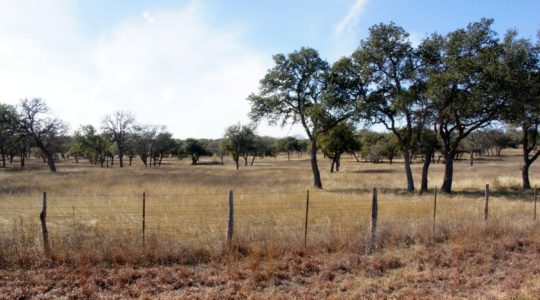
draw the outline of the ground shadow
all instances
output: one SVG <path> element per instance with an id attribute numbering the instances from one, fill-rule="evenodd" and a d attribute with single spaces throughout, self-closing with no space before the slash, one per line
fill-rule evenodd
<path id="1" fill-rule="evenodd" d="M 534 191 L 532 190 L 527 191 L 519 190 L 509 190 L 506 189 L 502 190 L 490 190 L 490 197 L 504 197 L 509 200 L 532 201 L 534 200 Z M 419 194 L 418 190 L 414 192 L 409 192 L 405 189 L 395 188 L 378 188 L 379 193 L 398 195 L 404 197 L 414 198 L 420 196 L 431 195 L 435 194 L 433 188 L 422 194 Z M 439 191 L 438 194 L 452 197 L 453 198 L 462 198 L 477 199 L 485 196 L 485 190 L 471 190 L 457 190 L 450 194 L 444 194 Z M 337 193 L 358 194 L 367 193 L 371 193 L 372 188 L 339 188 L 335 189 L 325 189 L 324 192 Z"/>
<path id="2" fill-rule="evenodd" d="M 364 169 L 360 170 L 351 171 L 351 173 L 366 174 L 383 174 L 396 173 L 397 171 L 398 170 L 390 169 Z"/>

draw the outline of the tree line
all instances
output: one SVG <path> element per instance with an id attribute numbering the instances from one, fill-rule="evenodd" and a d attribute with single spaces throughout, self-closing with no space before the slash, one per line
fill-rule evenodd
<path id="1" fill-rule="evenodd" d="M 67 124 L 51 116 L 44 101 L 40 99 L 23 99 L 17 107 L 0 104 L 0 153 L 3 166 L 16 155 L 21 156 L 21 166 L 33 151 L 49 165 L 51 171 L 56 171 L 55 161 L 68 154 L 78 162 L 81 158 L 102 166 L 131 164 L 136 157 L 146 166 L 159 166 L 165 157 L 190 158 L 193 165 L 198 164 L 200 157 L 216 155 L 222 164 L 224 156 L 231 156 L 238 170 L 241 164 L 252 165 L 257 157 L 275 156 L 279 153 L 293 154 L 309 152 L 314 187 L 322 188 L 317 156 L 318 151 L 331 160 L 331 172 L 339 171 L 342 154 L 349 154 L 359 161 L 390 162 L 399 157 L 403 160 L 408 192 L 416 190 L 411 165 L 416 159 L 422 162 L 421 192 L 427 191 L 429 166 L 435 161 L 444 163 L 444 177 L 441 188 L 444 192 L 451 193 L 454 161 L 469 152 L 471 165 L 476 154 L 486 152 L 498 155 L 506 147 L 521 147 L 523 188 L 530 189 L 529 168 L 540 155 L 538 144 L 538 126 L 540 122 L 540 43 L 518 37 L 517 31 L 509 30 L 501 39 L 492 29 L 493 19 L 483 19 L 443 35 L 433 33 L 414 46 L 405 29 L 393 23 L 373 25 L 369 30 L 369 35 L 351 55 L 342 58 L 331 64 L 321 58 L 315 49 L 303 48 L 288 54 L 278 54 L 273 57 L 274 65 L 260 82 L 260 89 L 248 97 L 251 107 L 250 117 L 255 124 L 264 119 L 273 125 L 300 124 L 306 132 L 307 140 L 290 137 L 276 139 L 257 135 L 255 125 L 236 124 L 226 128 L 223 139 L 174 139 L 164 126 L 140 125 L 130 113 L 120 111 L 103 118 L 99 130 L 90 125 L 82 126 L 69 137 Z M 364 129 L 376 124 L 387 131 L 381 132 Z M 503 127 L 511 128 L 505 131 L 498 129 Z"/>
<path id="2" fill-rule="evenodd" d="M 277 138 L 257 135 L 255 125 L 236 124 L 226 128 L 223 138 L 217 139 L 175 139 L 165 126 L 145 125 L 139 124 L 130 113 L 119 111 L 103 118 L 101 128 L 97 129 L 91 125 L 83 125 L 68 136 L 67 127 L 61 120 L 50 117 L 45 102 L 40 99 L 25 100 L 16 107 L 0 104 L 0 145 L 1 167 L 6 167 L 6 161 L 12 164 L 15 156 L 19 157 L 21 168 L 32 154 L 50 165 L 51 172 L 56 170 L 55 162 L 62 158 L 73 158 L 77 164 L 83 158 L 92 164 L 104 167 L 114 166 L 116 159 L 120 169 L 126 164 L 131 166 L 134 159 L 138 159 L 147 167 L 161 166 L 163 159 L 167 157 L 182 159 L 189 158 L 192 165 L 200 164 L 200 157 L 216 157 L 220 160 L 209 163 L 224 164 L 224 157 L 231 156 L 238 170 L 241 165 L 252 166 L 257 158 L 276 157 L 280 154 L 287 156 L 289 161 L 293 155 L 300 157 L 309 150 L 310 140 L 294 137 Z M 379 132 L 367 129 L 357 130 L 351 123 L 343 122 L 317 137 L 319 150 L 327 158 L 331 160 L 330 172 L 339 172 L 342 156 L 348 154 L 359 162 L 381 163 L 386 161 L 392 164 L 394 159 L 401 157 L 399 140 L 391 132 Z M 481 155 L 487 154 L 500 155 L 503 148 L 516 147 L 519 143 L 519 133 L 515 130 L 501 130 L 491 129 L 476 131 L 462 141 L 456 158 L 461 158 L 464 153 L 471 153 L 471 163 L 474 154 Z M 411 155 L 420 159 L 435 160 L 435 151 L 430 152 L 434 158 L 424 156 L 427 137 L 421 141 L 414 139 L 411 145 Z M 433 134 L 429 144 L 436 150 L 441 150 L 441 141 Z M 441 160 L 440 154 L 436 162 Z"/>

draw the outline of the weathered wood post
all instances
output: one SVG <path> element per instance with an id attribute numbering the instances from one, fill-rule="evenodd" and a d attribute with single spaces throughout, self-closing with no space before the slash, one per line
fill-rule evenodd
<path id="1" fill-rule="evenodd" d="M 369 251 L 370 253 L 374 250 L 376 241 L 376 232 L 378 213 L 378 205 L 377 192 L 377 188 L 373 188 L 372 193 L 371 217 L 370 237 L 369 246 Z"/>
<path id="2" fill-rule="evenodd" d="M 434 236 L 435 232 L 436 224 L 436 220 L 437 202 L 437 195 L 438 189 L 437 191 L 437 186 L 435 186 L 434 193 L 434 197 L 433 214 L 433 223 L 432 232 L 432 236 Z"/>
<path id="3" fill-rule="evenodd" d="M 229 192 L 229 216 L 227 232 L 227 240 L 228 246 L 231 246 L 233 237 L 234 223 L 234 201 L 233 192 L 231 189 Z"/>
<path id="4" fill-rule="evenodd" d="M 534 195 L 534 209 L 533 220 L 536 221 L 537 219 L 537 187 L 535 184 Z"/>
<path id="5" fill-rule="evenodd" d="M 147 193 L 143 192 L 142 199 L 142 237 L 143 249 L 145 245 L 145 218 L 146 198 L 146 194 Z"/>
<path id="6" fill-rule="evenodd" d="M 306 206 L 305 215 L 305 224 L 304 241 L 304 248 L 306 248 L 307 244 L 308 223 L 309 205 L 309 190 L 307 190 Z"/>
<path id="7" fill-rule="evenodd" d="M 44 247 L 44 251 L 47 256 L 49 256 L 51 251 L 50 248 L 48 232 L 46 221 L 47 209 L 47 193 L 43 191 L 43 205 L 42 210 L 40 214 L 40 219 L 42 227 L 43 239 Z"/>
<path id="8" fill-rule="evenodd" d="M 489 206 L 489 184 L 486 184 L 485 189 L 484 207 L 484 220 L 486 220 L 486 222 L 488 218 Z"/>

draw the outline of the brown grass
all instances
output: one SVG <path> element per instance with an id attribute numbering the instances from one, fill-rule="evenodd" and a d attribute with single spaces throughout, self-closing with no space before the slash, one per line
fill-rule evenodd
<path id="1" fill-rule="evenodd" d="M 12 298 L 29 296 L 58 297 L 153 297 L 245 298 L 353 298 L 372 297 L 429 298 L 437 293 L 446 297 L 484 298 L 533 297 L 539 292 L 539 231 L 532 221 L 531 194 L 519 191 L 519 156 L 510 155 L 500 159 L 491 157 L 478 160 L 473 168 L 465 162 L 456 164 L 455 196 L 439 195 L 435 236 L 432 232 L 433 195 L 406 194 L 402 164 L 368 164 L 346 159 L 339 174 L 328 174 L 328 160 L 321 163 L 325 191 L 310 191 L 308 248 L 303 250 L 303 238 L 306 190 L 310 189 L 311 177 L 307 157 L 288 161 L 282 158 L 261 160 L 254 166 L 235 171 L 230 163 L 224 166 L 189 166 L 186 162 L 170 161 L 160 168 L 152 169 L 136 165 L 130 168 L 101 169 L 86 164 L 60 163 L 58 174 L 51 174 L 38 162 L 30 162 L 31 171 L 11 168 L 0 172 L 0 294 Z M 375 254 L 365 255 L 370 215 L 370 192 L 371 187 L 379 187 L 379 226 Z M 52 247 L 52 257 L 44 258 L 38 218 L 42 191 L 47 191 L 49 201 L 48 222 Z M 227 193 L 231 188 L 235 194 L 235 239 L 233 249 L 225 247 L 227 216 Z M 483 185 L 489 183 L 493 192 L 488 223 L 483 222 Z M 142 192 L 147 193 L 146 238 L 144 248 L 141 233 Z M 430 178 L 432 185 L 441 183 L 443 165 L 433 165 Z M 534 167 L 531 172 L 532 179 L 538 178 L 539 169 Z M 414 172 L 419 175 L 420 164 L 414 164 Z M 529 268 L 517 268 L 527 263 Z"/>

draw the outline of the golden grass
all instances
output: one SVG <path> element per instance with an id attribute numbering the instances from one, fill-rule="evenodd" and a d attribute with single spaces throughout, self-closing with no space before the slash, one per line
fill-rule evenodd
<path id="1" fill-rule="evenodd" d="M 137 163 L 132 167 L 103 169 L 83 163 L 64 162 L 59 164 L 60 173 L 51 175 L 40 162 L 30 162 L 31 170 L 18 171 L 14 168 L 0 172 L 0 230 L 5 248 L 3 253 L 6 263 L 19 260 L 17 251 L 28 248 L 34 253 L 41 252 L 41 235 L 38 218 L 41 208 L 42 191 L 48 194 L 48 212 L 47 221 L 54 252 L 66 257 L 80 257 L 80 251 L 94 252 L 93 261 L 112 260 L 119 247 L 137 257 L 149 251 L 142 249 L 142 193 L 146 192 L 146 230 L 147 244 L 159 250 L 154 256 L 165 257 L 182 256 L 184 252 L 199 249 L 208 253 L 219 253 L 223 250 L 228 214 L 228 190 L 235 190 L 235 241 L 245 244 L 275 243 L 286 249 L 303 245 L 306 193 L 312 183 L 309 162 L 306 156 L 292 160 L 265 158 L 252 167 L 243 167 L 237 172 L 229 161 L 225 166 L 191 166 L 182 161 L 168 160 L 161 168 L 145 168 Z M 381 240 L 397 232 L 403 237 L 424 236 L 431 231 L 433 212 L 433 195 L 408 194 L 404 192 L 405 181 L 402 163 L 386 164 L 359 163 L 345 157 L 341 172 L 332 174 L 328 172 L 329 161 L 320 160 L 325 191 L 311 190 L 308 229 L 308 246 L 313 247 L 341 247 L 358 248 L 365 243 L 370 223 L 371 187 L 379 187 L 379 229 Z M 436 231 L 449 231 L 468 223 L 483 222 L 483 200 L 482 189 L 485 183 L 491 184 L 494 194 L 491 199 L 489 221 L 510 226 L 522 226 L 531 222 L 532 216 L 531 195 L 514 191 L 519 183 L 519 157 L 513 152 L 504 158 L 486 157 L 470 167 L 466 161 L 456 163 L 454 188 L 458 193 L 450 196 L 438 195 Z M 432 186 L 441 182 L 443 165 L 435 164 L 431 169 L 430 182 Z M 538 168 L 534 167 L 531 172 L 531 178 L 537 179 Z M 413 168 L 417 176 L 421 165 L 416 163 Z"/>

